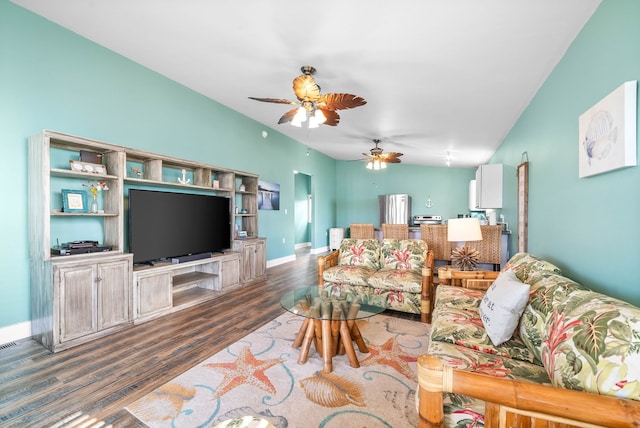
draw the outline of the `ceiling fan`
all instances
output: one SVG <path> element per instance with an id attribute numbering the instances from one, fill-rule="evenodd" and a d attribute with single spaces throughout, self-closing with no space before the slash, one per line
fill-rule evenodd
<path id="1" fill-rule="evenodd" d="M 315 128 L 321 124 L 336 126 L 341 119 L 336 110 L 355 108 L 367 104 L 363 98 L 355 95 L 344 93 L 330 93 L 322 95 L 312 75 L 317 71 L 311 66 L 301 66 L 302 74 L 293 80 L 293 89 L 298 101 L 294 101 L 286 99 L 248 97 L 251 99 L 263 102 L 297 105 L 298 107 L 285 113 L 279 120 L 278 124 L 289 122 L 294 126 L 300 127 L 307 119 L 309 128 Z"/>
<path id="2" fill-rule="evenodd" d="M 368 162 L 366 168 L 376 170 L 387 168 L 386 163 L 401 163 L 400 157 L 403 156 L 403 153 L 393 152 L 383 153 L 383 149 L 379 147 L 380 139 L 374 139 L 375 148 L 370 149 L 370 154 L 364 153 L 363 154 Z"/>

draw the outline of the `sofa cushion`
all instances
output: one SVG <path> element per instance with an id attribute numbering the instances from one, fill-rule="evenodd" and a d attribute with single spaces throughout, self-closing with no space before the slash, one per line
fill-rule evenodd
<path id="1" fill-rule="evenodd" d="M 562 273 L 560 269 L 551 263 L 540 259 L 527 253 L 521 252 L 511 257 L 503 269 L 503 271 L 510 270 L 514 271 L 520 281 L 530 284 L 530 277 L 534 272 L 545 271 L 554 272 L 561 275 Z"/>
<path id="2" fill-rule="evenodd" d="M 494 377 L 511 379 L 547 385 L 551 383 L 544 367 L 524 361 L 508 358 L 501 355 L 490 354 L 463 346 L 454 345 L 449 343 L 435 341 L 431 340 L 429 344 L 429 354 L 436 356 L 446 365 L 461 370 L 489 375 Z"/>
<path id="3" fill-rule="evenodd" d="M 445 342 L 470 348 L 485 353 L 500 356 L 504 358 L 512 358 L 541 365 L 530 350 L 519 338 L 515 336 L 506 342 L 498 346 L 493 345 L 484 327 L 480 317 L 479 308 L 484 292 L 479 290 L 473 290 L 455 286 L 439 285 L 436 291 L 436 297 L 434 310 L 432 316 L 431 341 Z"/>
<path id="4" fill-rule="evenodd" d="M 640 401 L 640 309 L 620 300 L 598 293 L 586 290 L 577 290 L 571 293 L 563 308 L 554 309 L 547 325 L 542 347 L 542 360 L 555 386 L 632 399 Z"/>
<path id="5" fill-rule="evenodd" d="M 380 244 L 378 240 L 372 239 L 344 239 L 341 241 L 338 264 L 344 266 L 364 266 L 376 270 L 380 268 Z"/>
<path id="6" fill-rule="evenodd" d="M 376 269 L 363 265 L 359 265 L 355 266 L 351 265 L 339 265 L 326 269 L 323 273 L 323 279 L 325 282 L 341 284 L 364 286 L 369 286 L 368 278 L 376 272 Z"/>
<path id="7" fill-rule="evenodd" d="M 486 292 L 480 304 L 479 309 L 481 319 L 487 333 L 493 344 L 498 346 L 510 339 L 515 331 L 529 297 L 529 284 L 520 282 L 516 277 L 514 271 L 507 270 L 502 272 Z"/>
<path id="8" fill-rule="evenodd" d="M 384 269 L 421 269 L 425 263 L 427 252 L 427 245 L 424 240 L 408 239 L 404 240 L 392 239 L 383 239 L 380 251 L 380 267 Z"/>
<path id="9" fill-rule="evenodd" d="M 542 341 L 550 318 L 555 310 L 562 312 L 566 301 L 572 293 L 578 290 L 587 290 L 583 286 L 561 275 L 551 271 L 538 271 L 529 274 L 529 282 L 531 286 L 529 300 L 520 322 L 519 333 L 522 340 L 535 355 L 537 360 L 541 361 Z"/>
<path id="10" fill-rule="evenodd" d="M 383 268 L 371 274 L 368 279 L 369 285 L 376 289 L 387 290 L 392 290 L 416 293 L 421 293 L 422 289 L 422 282 L 421 269 L 393 269 Z"/>
<path id="11" fill-rule="evenodd" d="M 421 294 L 417 293 L 394 290 L 389 290 L 377 289 L 372 287 L 368 287 L 370 293 L 368 297 L 368 305 L 377 306 L 408 313 L 421 314 Z"/>
<path id="12" fill-rule="evenodd" d="M 367 286 L 353 285 L 338 283 L 327 284 L 322 287 L 327 292 L 329 296 L 336 297 L 343 297 L 350 302 L 356 298 L 360 298 L 360 303 L 368 306 L 371 287 Z"/>

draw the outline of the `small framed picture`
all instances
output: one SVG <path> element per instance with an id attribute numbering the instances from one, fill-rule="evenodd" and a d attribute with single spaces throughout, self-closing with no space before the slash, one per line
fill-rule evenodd
<path id="1" fill-rule="evenodd" d="M 63 189 L 61 190 L 63 202 L 63 212 L 72 213 L 87 213 L 87 192 L 80 190 L 75 190 Z"/>

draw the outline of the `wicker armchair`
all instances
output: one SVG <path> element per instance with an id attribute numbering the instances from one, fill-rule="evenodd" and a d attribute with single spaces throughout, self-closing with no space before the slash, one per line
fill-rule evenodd
<path id="1" fill-rule="evenodd" d="M 409 233 L 407 224 L 382 224 L 383 239 L 409 239 Z"/>
<path id="2" fill-rule="evenodd" d="M 374 228 L 374 224 L 350 224 L 350 237 L 356 239 L 375 239 Z"/>

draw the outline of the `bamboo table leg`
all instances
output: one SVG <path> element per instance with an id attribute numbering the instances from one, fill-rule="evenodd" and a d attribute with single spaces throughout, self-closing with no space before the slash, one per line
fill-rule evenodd
<path id="1" fill-rule="evenodd" d="M 351 338 L 355 341 L 358 346 L 360 352 L 365 353 L 369 352 L 368 348 L 363 338 L 355 320 L 349 320 L 348 322 Z"/>
<path id="2" fill-rule="evenodd" d="M 346 352 L 350 362 L 351 367 L 357 368 L 360 367 L 359 362 L 355 353 L 351 337 L 350 330 L 346 321 L 347 320 L 341 320 L 340 325 L 340 332 L 341 340 L 344 345 Z"/>
<path id="3" fill-rule="evenodd" d="M 314 323 L 311 319 L 307 324 L 306 334 L 305 334 L 300 353 L 298 360 L 298 364 L 302 364 L 306 363 L 311 344 L 315 337 L 315 328 Z"/>
<path id="4" fill-rule="evenodd" d="M 322 328 L 322 343 L 323 365 L 323 371 L 329 374 L 332 370 L 332 360 L 333 356 L 331 326 L 331 305 L 327 302 L 322 302 L 321 309 L 322 318 L 321 322 Z"/>
<path id="5" fill-rule="evenodd" d="M 304 318 L 296 337 L 292 345 L 293 348 L 298 348 L 302 344 L 310 319 L 308 318 Z"/>

